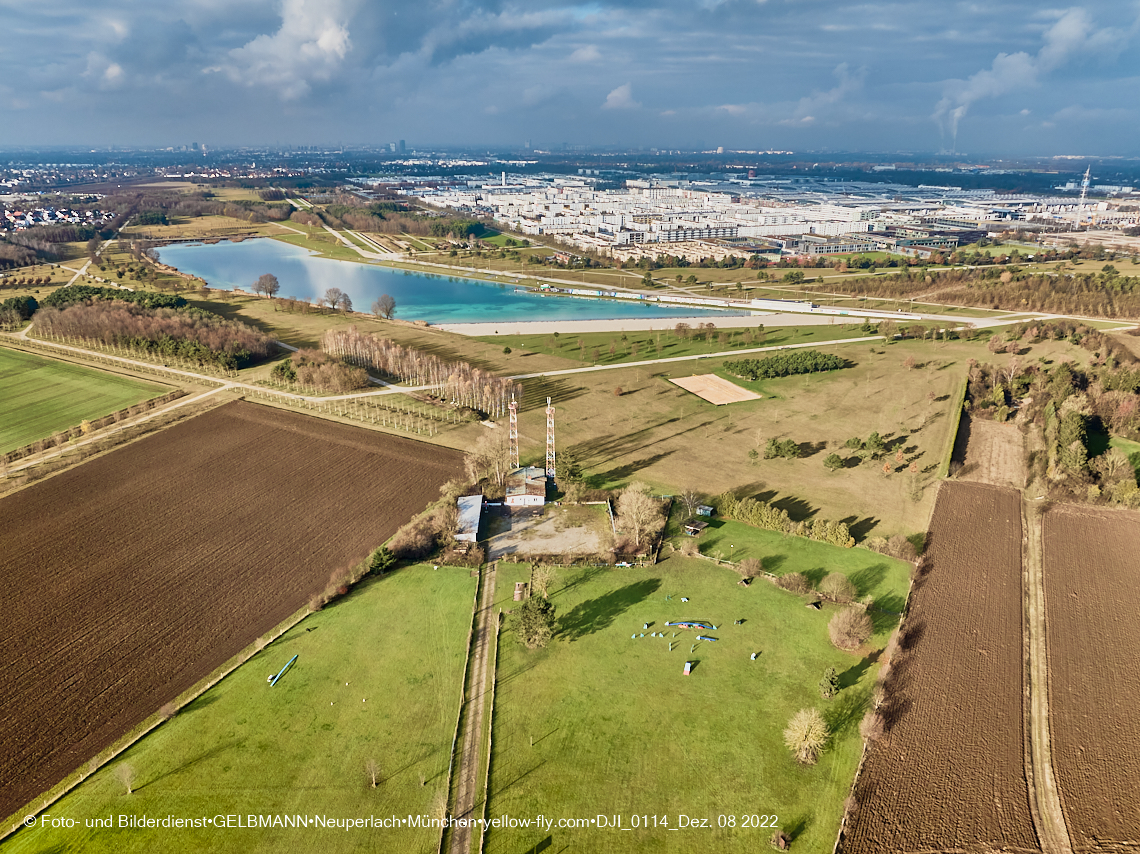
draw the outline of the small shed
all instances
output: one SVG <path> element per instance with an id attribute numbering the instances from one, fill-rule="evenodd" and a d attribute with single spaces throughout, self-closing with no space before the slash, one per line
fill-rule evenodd
<path id="1" fill-rule="evenodd" d="M 691 672 L 693 662 L 686 660 L 684 668 L 684 675 L 689 676 Z"/>
<path id="2" fill-rule="evenodd" d="M 505 502 L 508 507 L 541 507 L 545 504 L 548 480 L 545 470 L 535 466 L 527 466 L 512 471 L 507 477 Z"/>
<path id="3" fill-rule="evenodd" d="M 700 516 L 711 517 L 715 511 L 713 507 L 709 505 L 698 505 L 695 512 Z"/>
<path id="4" fill-rule="evenodd" d="M 529 585 L 527 582 L 516 582 L 514 592 L 514 601 L 522 601 L 528 597 Z"/>
<path id="5" fill-rule="evenodd" d="M 686 534 L 694 537 L 699 536 L 702 531 L 709 526 L 709 523 L 705 521 L 690 519 L 684 523 L 683 527 Z"/>
<path id="6" fill-rule="evenodd" d="M 458 521 L 455 539 L 460 542 L 473 543 L 477 541 L 483 503 L 483 498 L 481 494 L 459 497 L 457 501 L 458 513 Z"/>

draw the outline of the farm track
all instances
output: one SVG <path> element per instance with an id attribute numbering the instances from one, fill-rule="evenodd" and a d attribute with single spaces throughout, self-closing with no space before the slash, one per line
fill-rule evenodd
<path id="1" fill-rule="evenodd" d="M 328 584 L 330 574 L 358 561 L 437 495 L 438 485 L 462 471 L 459 452 L 237 401 L 178 424 L 0 500 L 0 581 L 6 589 L 6 613 L 0 632 L 0 815 L 9 815 L 66 776 L 293 613 Z"/>
<path id="2" fill-rule="evenodd" d="M 1140 852 L 1140 672 L 1136 665 L 1136 650 L 1140 648 L 1140 568 L 1140 517 L 1127 511 L 1061 505 L 1043 515 L 1045 610 L 1047 617 L 1053 759 L 1061 805 L 1075 852 Z"/>
<path id="3" fill-rule="evenodd" d="M 495 631 L 493 609 L 496 573 L 496 563 L 490 563 L 487 567 L 480 596 L 472 653 L 472 660 L 463 713 L 463 726 L 460 738 L 462 746 L 455 772 L 454 801 L 451 816 L 456 819 L 476 819 L 474 814 L 480 779 L 481 746 L 488 722 L 485 718 L 486 699 L 489 693 L 488 666 L 491 639 Z M 470 827 L 457 826 L 451 829 L 447 849 L 450 854 L 470 854 L 473 839 Z"/>
<path id="4" fill-rule="evenodd" d="M 915 582 L 901 650 L 893 664 L 885 710 L 886 734 L 871 746 L 855 789 L 856 806 L 838 850 L 846 854 L 882 854 L 886 852 L 1040 852 L 1032 814 L 1024 751 L 1025 747 L 1021 494 L 1013 490 L 978 484 L 943 482 L 939 492 L 931 527 L 927 567 Z"/>
<path id="5" fill-rule="evenodd" d="M 1061 805 L 1053 763 L 1050 733 L 1050 677 L 1047 638 L 1046 590 L 1044 581 L 1042 547 L 1042 521 L 1035 502 L 1023 499 L 1024 546 L 1023 550 L 1025 597 L 1025 633 L 1024 640 L 1027 671 L 1027 701 L 1026 708 L 1028 741 L 1027 770 L 1035 798 L 1034 820 L 1044 854 L 1072 854 L 1070 839 Z"/>

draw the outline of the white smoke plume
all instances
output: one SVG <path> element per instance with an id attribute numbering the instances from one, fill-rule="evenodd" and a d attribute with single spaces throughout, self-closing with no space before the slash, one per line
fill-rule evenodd
<path id="1" fill-rule="evenodd" d="M 977 72 L 966 80 L 950 80 L 945 83 L 943 96 L 937 104 L 932 116 L 944 137 L 948 132 L 954 149 L 959 125 L 972 104 L 982 99 L 1033 87 L 1045 76 L 1079 56 L 1118 51 L 1131 33 L 1115 28 L 1096 29 L 1085 9 L 1073 8 L 1064 12 L 1044 34 L 1044 44 L 1034 56 L 1024 52 L 998 54 L 989 68 Z"/>

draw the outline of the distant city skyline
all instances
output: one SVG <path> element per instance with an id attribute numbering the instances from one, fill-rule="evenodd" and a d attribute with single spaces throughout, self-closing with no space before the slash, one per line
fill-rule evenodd
<path id="1" fill-rule="evenodd" d="M 0 0 L 6 36 L 0 55 L 0 148 L 43 145 L 136 147 L 359 144 L 434 147 L 556 148 L 566 146 L 704 149 L 959 152 L 980 157 L 1067 154 L 1140 155 L 1140 109 L 1135 96 L 1140 78 L 1140 4 L 1101 1 L 1044 9 L 1032 2 L 862 5 L 784 0 L 517 2 L 310 0 L 234 3 L 198 0 L 167 6 L 120 0 L 31 4 Z"/>

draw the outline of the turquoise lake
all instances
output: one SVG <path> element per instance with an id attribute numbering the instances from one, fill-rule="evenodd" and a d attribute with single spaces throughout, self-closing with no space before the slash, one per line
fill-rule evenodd
<path id="1" fill-rule="evenodd" d="M 373 301 L 384 293 L 392 296 L 397 304 L 396 318 L 407 320 L 423 320 L 433 324 L 484 322 L 661 318 L 663 325 L 684 317 L 740 316 L 743 312 L 681 308 L 563 296 L 545 296 L 522 291 L 514 284 L 500 284 L 452 276 L 424 274 L 371 264 L 336 260 L 313 255 L 306 249 L 273 239 L 251 239 L 236 243 L 225 241 L 214 244 L 183 244 L 160 247 L 161 261 L 205 280 L 211 287 L 226 289 L 240 287 L 248 291 L 261 274 L 273 273 L 282 285 L 278 296 L 312 301 L 334 286 L 349 294 L 355 311 L 370 312 Z"/>

